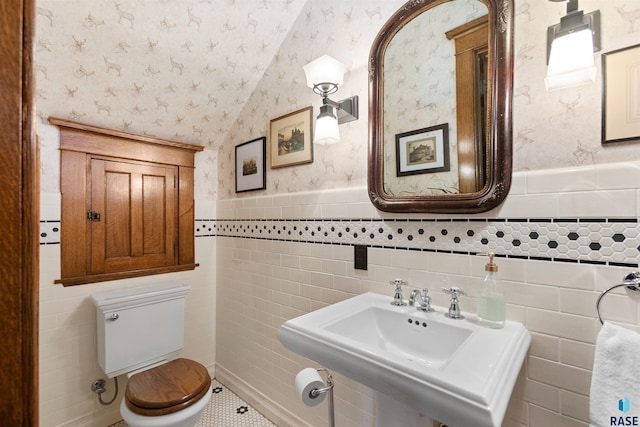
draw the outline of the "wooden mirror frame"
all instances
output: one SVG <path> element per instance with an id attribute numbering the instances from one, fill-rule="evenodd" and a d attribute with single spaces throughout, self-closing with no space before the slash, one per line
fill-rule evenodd
<path id="1" fill-rule="evenodd" d="M 505 198 L 510 188 L 512 167 L 512 107 L 513 85 L 513 0 L 478 0 L 485 4 L 488 9 L 489 23 L 489 56 L 492 67 L 489 77 L 490 85 L 490 100 L 488 106 L 489 116 L 487 126 L 488 151 L 486 168 L 487 178 L 485 185 L 480 191 L 472 193 L 419 196 L 395 196 L 385 192 L 383 178 L 384 180 L 384 116 L 383 112 L 384 86 L 384 56 L 387 47 L 395 34 L 416 16 L 438 5 L 451 0 L 410 0 L 397 11 L 386 23 L 378 34 L 372 46 L 369 61 L 369 130 L 368 183 L 369 197 L 376 208 L 382 211 L 404 213 L 477 213 L 487 211 L 499 205 Z"/>

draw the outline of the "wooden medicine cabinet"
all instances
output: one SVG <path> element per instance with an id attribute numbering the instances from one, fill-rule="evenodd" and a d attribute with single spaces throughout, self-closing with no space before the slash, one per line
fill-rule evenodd
<path id="1" fill-rule="evenodd" d="M 61 174 L 61 278 L 55 282 L 66 286 L 188 270 L 196 268 L 194 249 L 194 154 L 204 148 L 200 146 L 127 133 L 51 117 L 48 122 L 60 128 Z"/>

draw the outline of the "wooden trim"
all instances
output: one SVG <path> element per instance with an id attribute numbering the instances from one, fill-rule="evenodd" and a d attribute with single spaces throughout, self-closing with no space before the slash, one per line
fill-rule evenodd
<path id="1" fill-rule="evenodd" d="M 168 147 L 174 147 L 183 150 L 190 150 L 195 152 L 204 150 L 203 146 L 158 138 L 144 135 L 139 135 L 121 131 L 105 128 L 53 117 L 49 117 L 48 120 L 50 124 L 58 126 L 62 128 L 73 129 L 104 135 L 108 135 L 113 137 L 153 144 L 156 145 L 164 145 Z"/>
<path id="2" fill-rule="evenodd" d="M 65 266 L 65 274 L 76 276 L 83 274 L 90 265 L 90 260 L 87 256 L 90 252 L 91 245 L 89 240 L 91 223 L 86 221 L 86 213 L 92 208 L 88 202 L 91 198 L 87 193 L 87 170 L 88 156 L 84 153 L 61 151 L 61 175 L 68 179 L 61 179 L 60 185 L 62 198 L 66 201 L 61 206 L 61 223 L 65 226 L 60 228 L 61 256 L 61 264 Z M 75 244 L 75 242 L 87 242 L 83 245 Z"/>
<path id="3" fill-rule="evenodd" d="M 39 155 L 35 127 L 35 85 L 33 71 L 33 37 L 35 18 L 35 0 L 18 0 L 0 3 L 0 55 L 2 59 L 0 66 L 0 139 L 2 146 L 0 153 L 0 179 L 2 183 L 0 194 L 3 201 L 0 205 L 0 220 L 3 225 L 3 237 L 0 241 L 2 256 L 0 260 L 0 309 L 3 314 L 2 335 L 3 340 L 0 361 L 0 410 L 3 425 L 34 427 L 38 425 L 38 342 L 39 190 Z"/>
<path id="4" fill-rule="evenodd" d="M 447 38 L 455 40 L 456 70 L 456 101 L 458 159 L 459 193 L 474 193 L 481 190 L 485 184 L 483 171 L 488 168 L 484 161 L 486 150 L 486 137 L 483 133 L 485 128 L 486 105 L 483 112 L 479 100 L 479 95 L 481 88 L 478 79 L 478 55 L 486 55 L 488 51 L 488 17 L 484 16 L 454 29 L 446 33 Z"/>
<path id="5" fill-rule="evenodd" d="M 193 166 L 195 153 L 200 150 L 193 150 L 190 145 L 184 144 L 188 148 L 183 148 L 176 145 L 169 145 L 162 143 L 157 144 L 150 141 L 128 140 L 123 137 L 117 137 L 104 133 L 90 132 L 69 128 L 63 126 L 60 130 L 60 150 L 92 154 L 91 155 L 112 157 L 116 156 L 120 159 L 183 166 Z"/>
<path id="6" fill-rule="evenodd" d="M 179 193 L 178 212 L 178 227 L 180 231 L 178 238 L 178 264 L 190 264 L 195 262 L 195 255 L 192 242 L 195 234 L 195 225 L 194 221 L 195 211 L 195 202 L 193 197 L 194 191 L 194 168 L 180 167 L 178 172 L 179 176 L 179 181 L 178 185 L 180 189 Z"/>
<path id="7" fill-rule="evenodd" d="M 474 32 L 483 27 L 487 28 L 488 24 L 488 15 L 480 17 L 466 23 L 444 33 L 449 40 L 458 38 Z"/>
<path id="8" fill-rule="evenodd" d="M 88 276 L 71 277 L 55 280 L 55 284 L 62 284 L 65 286 L 85 284 L 92 283 L 130 278 L 151 275 L 170 273 L 184 271 L 193 270 L 200 265 L 197 262 L 192 264 L 178 265 L 173 266 L 161 267 L 112 273 L 96 274 Z"/>

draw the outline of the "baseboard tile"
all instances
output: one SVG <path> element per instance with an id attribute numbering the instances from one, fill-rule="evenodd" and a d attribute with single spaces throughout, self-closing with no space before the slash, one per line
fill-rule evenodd
<path id="1" fill-rule="evenodd" d="M 281 427 L 313 427 L 287 410 L 287 409 L 272 401 L 266 396 L 241 379 L 218 364 L 215 367 L 216 379 L 228 388 L 275 424 Z"/>

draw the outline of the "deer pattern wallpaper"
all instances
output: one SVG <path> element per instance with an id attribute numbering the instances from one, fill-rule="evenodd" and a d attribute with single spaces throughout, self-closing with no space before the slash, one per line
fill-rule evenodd
<path id="1" fill-rule="evenodd" d="M 210 200 L 367 185 L 367 125 L 368 55 L 375 36 L 387 19 L 405 2 L 401 0 L 327 0 L 322 2 L 299 0 L 191 0 L 179 2 L 167 0 L 118 1 L 110 0 L 37 0 L 36 55 L 38 130 L 42 147 L 42 192 L 58 193 L 59 169 L 57 131 L 45 121 L 49 115 L 119 130 L 203 145 L 206 149 L 196 157 L 196 198 Z M 599 69 L 596 84 L 546 93 L 543 82 L 546 71 L 546 27 L 559 21 L 564 12 L 564 5 L 530 0 L 515 0 L 513 130 L 514 170 L 520 171 L 623 161 L 634 157 L 634 144 L 600 145 L 602 85 L 600 58 L 602 53 L 639 43 L 640 7 L 634 0 L 584 0 L 579 4 L 586 12 L 601 9 L 604 46 L 595 56 Z M 326 53 L 346 64 L 345 84 L 332 97 L 338 100 L 357 94 L 360 99 L 360 120 L 340 126 L 342 142 L 334 145 L 314 147 L 313 164 L 267 170 L 267 190 L 235 195 L 234 146 L 269 134 L 270 120 L 311 105 L 316 116 L 322 100 L 306 86 L 302 66 Z"/>

